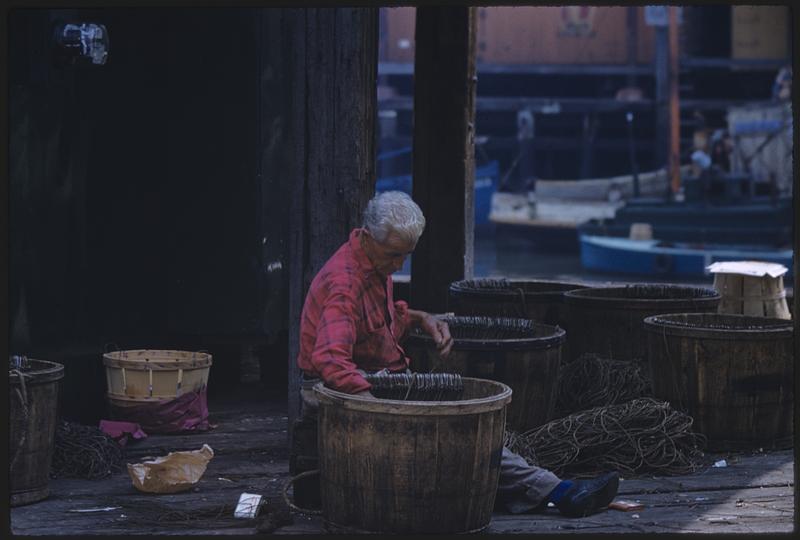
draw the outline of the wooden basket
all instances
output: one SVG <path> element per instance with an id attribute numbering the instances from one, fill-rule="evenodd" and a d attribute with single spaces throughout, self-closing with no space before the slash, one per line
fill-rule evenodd
<path id="1" fill-rule="evenodd" d="M 166 350 L 152 350 L 144 349 L 108 352 L 103 355 L 103 362 L 106 368 L 107 388 L 107 398 L 112 405 L 129 406 L 176 398 L 185 393 L 198 390 L 207 384 L 212 357 L 209 353 L 201 352 Z"/>
<path id="2" fill-rule="evenodd" d="M 737 314 L 784 319 L 791 319 L 782 276 L 772 277 L 768 275 L 760 276 L 754 276 L 729 273 L 716 273 L 714 277 L 714 286 L 721 295 L 721 299 L 717 309 L 719 314 Z"/>

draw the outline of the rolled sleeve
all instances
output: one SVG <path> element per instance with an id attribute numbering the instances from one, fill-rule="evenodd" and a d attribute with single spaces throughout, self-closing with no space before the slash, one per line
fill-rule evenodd
<path id="1" fill-rule="evenodd" d="M 357 304 L 352 296 L 342 293 L 329 296 L 323 307 L 317 328 L 316 339 L 310 361 L 327 386 L 335 390 L 352 394 L 371 388 L 371 386 L 357 370 L 357 366 L 353 361 L 353 348 L 357 338 L 355 320 Z"/>

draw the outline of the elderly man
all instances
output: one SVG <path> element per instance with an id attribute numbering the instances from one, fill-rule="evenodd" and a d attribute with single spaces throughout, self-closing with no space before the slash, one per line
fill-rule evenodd
<path id="1" fill-rule="evenodd" d="M 385 369 L 391 372 L 408 371 L 410 362 L 400 343 L 410 327 L 418 327 L 433 337 L 442 358 L 449 354 L 453 341 L 446 323 L 425 312 L 410 309 L 405 301 L 394 301 L 391 274 L 399 270 L 407 256 L 412 253 L 425 226 L 425 219 L 420 209 L 406 193 L 384 191 L 370 200 L 364 212 L 363 227 L 352 231 L 348 240 L 326 263 L 313 280 L 308 291 L 301 317 L 300 348 L 297 361 L 304 374 L 302 392 L 305 410 L 316 406 L 309 389 L 321 378 L 328 387 L 347 393 L 372 396 L 365 373 Z M 513 513 L 543 510 L 552 502 L 563 515 L 574 517 L 585 516 L 605 508 L 617 493 L 618 475 L 612 472 L 591 480 L 561 480 L 550 471 L 529 465 L 522 457 L 504 448 L 501 460 L 497 501 Z"/>

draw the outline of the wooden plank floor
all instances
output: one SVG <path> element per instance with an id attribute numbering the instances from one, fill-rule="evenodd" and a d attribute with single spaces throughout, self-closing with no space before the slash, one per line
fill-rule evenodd
<path id="1" fill-rule="evenodd" d="M 327 532 L 321 517 L 287 512 L 279 492 L 289 475 L 286 401 L 267 398 L 256 386 L 245 386 L 240 393 L 210 400 L 211 421 L 218 426 L 211 432 L 186 435 L 153 435 L 128 447 L 127 462 L 135 463 L 147 456 L 166 455 L 169 451 L 196 450 L 208 443 L 216 453 L 198 486 L 190 492 L 166 495 L 143 494 L 135 490 L 126 471 L 101 480 L 58 479 L 50 481 L 51 496 L 43 501 L 11 509 L 11 531 L 20 535 L 88 535 L 153 534 L 165 535 L 220 534 L 317 534 Z M 643 510 L 628 512 L 609 510 L 583 519 L 564 519 L 553 509 L 544 514 L 515 515 L 495 513 L 485 533 L 647 533 L 651 532 L 724 533 L 788 533 L 794 531 L 794 458 L 792 450 L 764 453 L 707 455 L 709 463 L 724 458 L 729 462 L 726 468 L 709 467 L 693 475 L 661 478 L 650 477 L 622 479 L 618 498 L 644 504 Z M 269 499 L 271 509 L 283 506 L 283 513 L 278 512 L 271 525 L 264 520 L 271 512 L 252 520 L 233 519 L 231 510 L 242 492 L 257 493 Z"/>

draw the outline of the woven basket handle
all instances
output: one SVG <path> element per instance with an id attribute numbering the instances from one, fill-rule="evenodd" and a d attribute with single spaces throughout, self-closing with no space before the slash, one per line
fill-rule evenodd
<path id="1" fill-rule="evenodd" d="M 319 469 L 315 469 L 302 472 L 295 476 L 288 479 L 285 483 L 282 489 L 282 495 L 284 500 L 289 507 L 299 512 L 312 515 L 321 515 L 323 510 L 309 509 L 305 509 L 297 506 L 290 501 L 287 493 L 288 489 L 293 483 L 302 478 L 314 475 L 318 475 L 320 471 Z"/>

